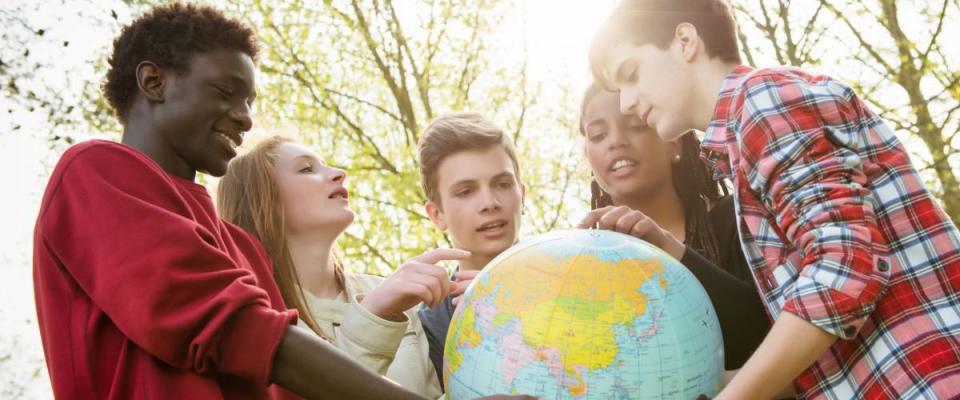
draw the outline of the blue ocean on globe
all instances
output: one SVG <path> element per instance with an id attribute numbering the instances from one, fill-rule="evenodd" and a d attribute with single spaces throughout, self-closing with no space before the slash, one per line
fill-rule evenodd
<path id="1" fill-rule="evenodd" d="M 722 339 L 716 314 L 701 284 L 682 264 L 654 246 L 631 236 L 604 230 L 566 230 L 543 234 L 523 240 L 493 260 L 474 280 L 454 314 L 445 344 L 444 381 L 450 399 L 470 399 L 491 394 L 514 393 L 534 395 L 544 399 L 693 399 L 702 394 L 713 397 L 720 389 L 724 363 Z"/>

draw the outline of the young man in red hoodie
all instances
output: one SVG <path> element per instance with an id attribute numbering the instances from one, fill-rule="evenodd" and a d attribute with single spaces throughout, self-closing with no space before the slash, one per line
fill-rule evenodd
<path id="1" fill-rule="evenodd" d="M 294 327 L 297 313 L 286 309 L 274 281 L 269 260 L 257 239 L 219 218 L 205 189 L 193 181 L 198 170 L 220 177 L 252 123 L 257 43 L 251 28 L 208 7 L 175 4 L 155 8 L 128 25 L 115 42 L 103 91 L 123 126 L 122 143 L 95 140 L 71 147 L 62 157 L 48 183 L 36 224 L 34 240 L 34 284 L 39 323 L 54 396 L 73 399 L 198 398 L 290 398 L 295 396 L 272 383 L 308 398 L 419 398 L 349 360 L 312 334 Z"/>

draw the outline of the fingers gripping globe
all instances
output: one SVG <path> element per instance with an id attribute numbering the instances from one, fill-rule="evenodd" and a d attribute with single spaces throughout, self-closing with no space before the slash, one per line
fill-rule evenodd
<path id="1" fill-rule="evenodd" d="M 703 287 L 685 267 L 658 248 L 636 238 L 611 231 L 591 230 L 569 230 L 548 233 L 524 240 L 494 259 L 474 280 L 454 313 L 445 344 L 444 381 L 450 399 L 468 399 L 500 393 L 530 394 L 546 399 L 693 399 L 702 394 L 713 396 L 719 391 L 724 364 L 722 338 L 716 314 Z"/>

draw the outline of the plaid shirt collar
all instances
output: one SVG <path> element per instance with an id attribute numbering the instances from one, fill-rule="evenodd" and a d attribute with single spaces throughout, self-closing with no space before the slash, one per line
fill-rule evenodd
<path id="1" fill-rule="evenodd" d="M 726 76 L 722 84 L 711 120 L 706 131 L 704 139 L 701 144 L 701 157 L 714 171 L 714 179 L 718 180 L 724 178 L 733 179 L 732 171 L 730 167 L 728 145 L 735 144 L 736 139 L 733 133 L 727 129 L 729 109 L 735 91 L 749 74 L 755 70 L 752 66 L 740 65 Z"/>

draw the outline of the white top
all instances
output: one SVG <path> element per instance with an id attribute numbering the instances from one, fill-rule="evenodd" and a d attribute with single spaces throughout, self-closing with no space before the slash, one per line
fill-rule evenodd
<path id="1" fill-rule="evenodd" d="M 404 312 L 408 321 L 398 322 L 383 319 L 370 312 L 358 303 L 358 299 L 379 285 L 385 279 L 377 276 L 362 274 L 345 274 L 345 293 L 341 292 L 336 299 L 321 299 L 304 290 L 304 295 L 313 316 L 323 333 L 333 339 L 333 345 L 357 361 L 406 388 L 428 398 L 438 398 L 442 392 L 432 364 L 429 358 L 429 346 L 415 308 Z M 306 327 L 302 320 L 299 325 Z"/>

